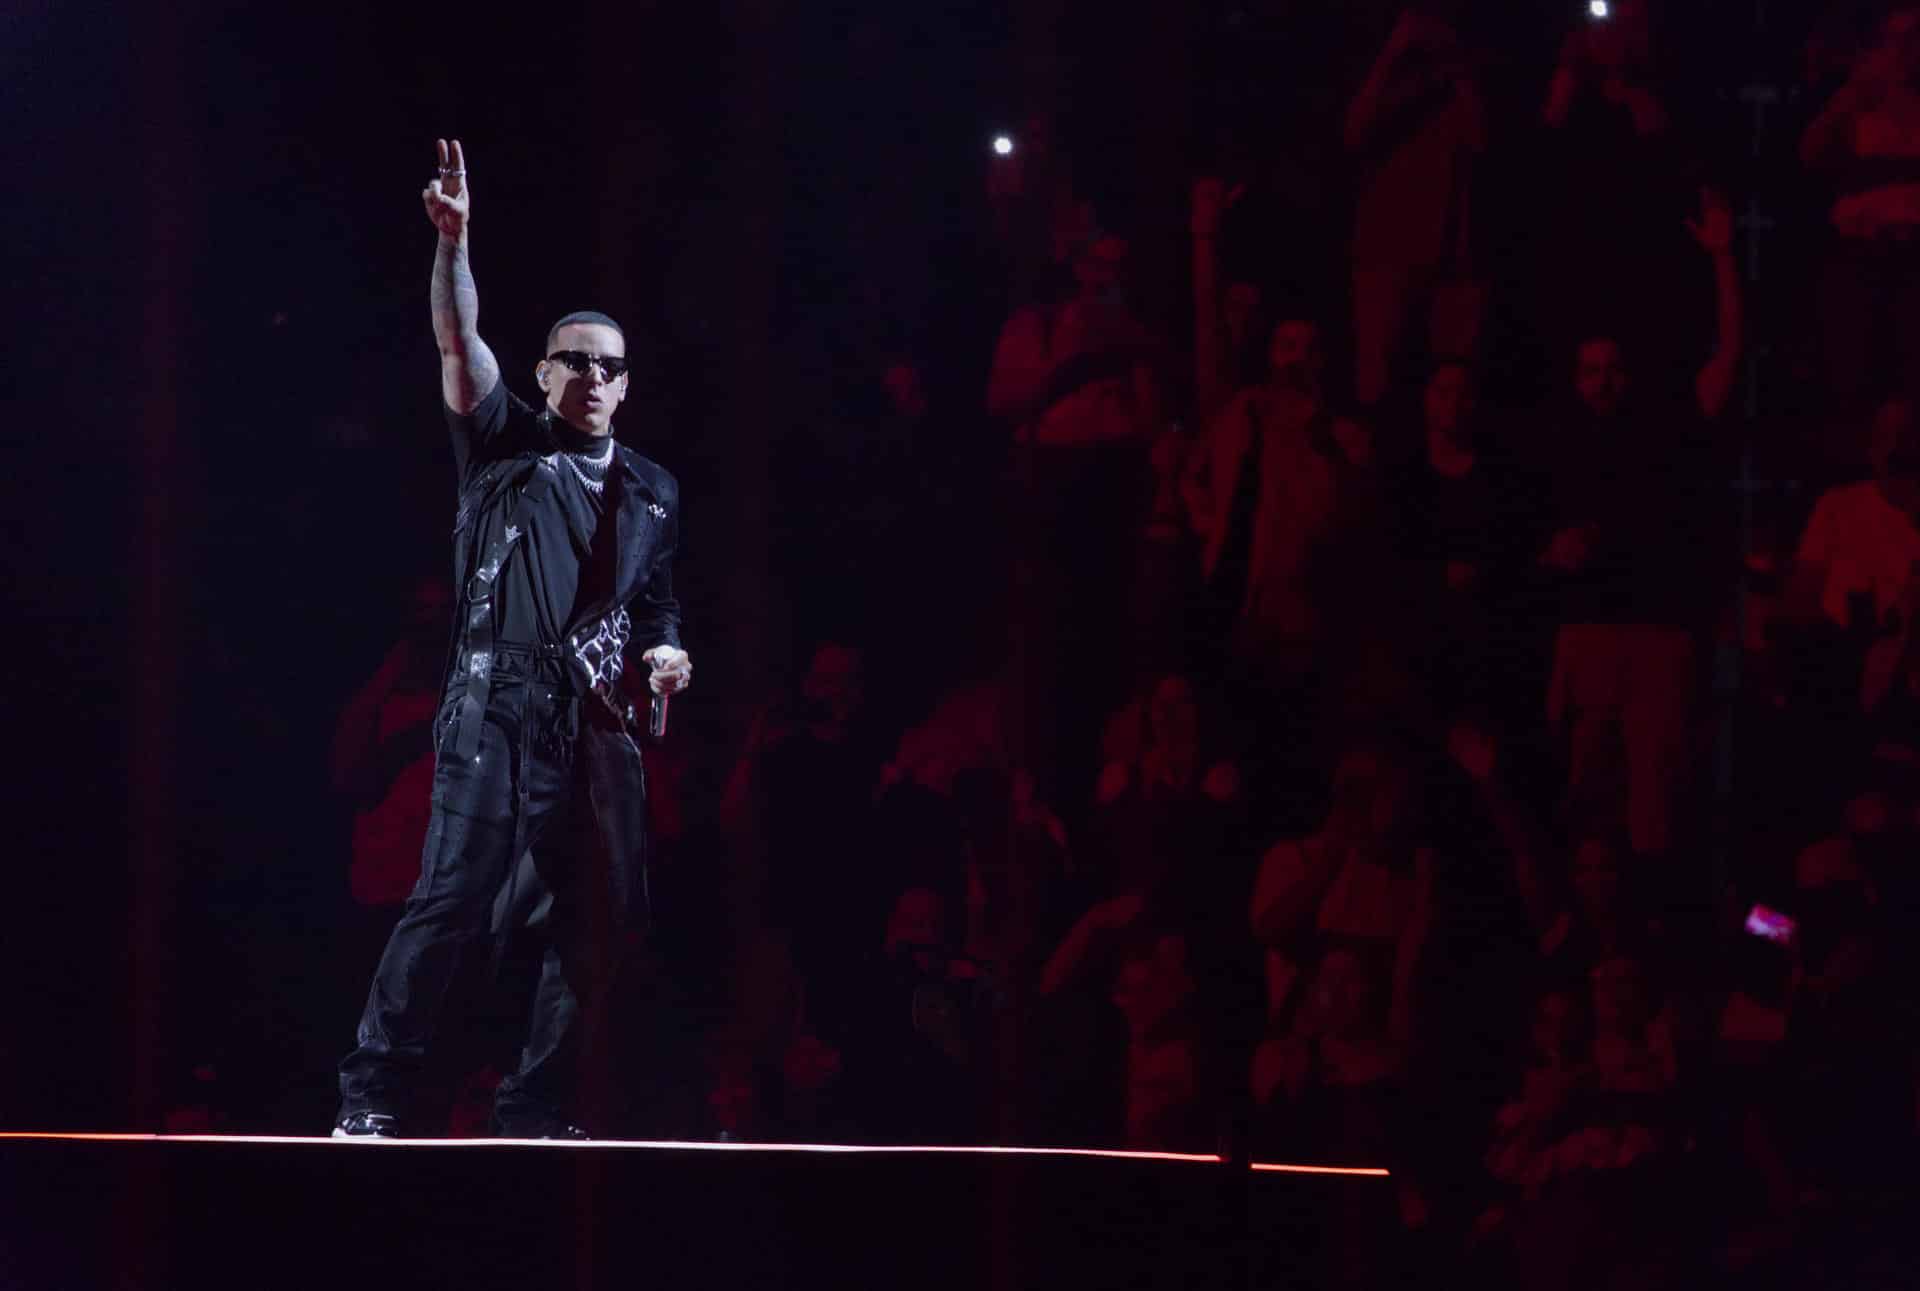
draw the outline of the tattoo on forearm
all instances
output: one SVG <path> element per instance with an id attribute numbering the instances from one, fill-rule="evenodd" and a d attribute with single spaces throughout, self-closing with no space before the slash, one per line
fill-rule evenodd
<path id="1" fill-rule="evenodd" d="M 497 361 L 477 333 L 478 297 L 465 243 L 442 237 L 437 249 L 430 290 L 432 318 L 436 341 L 443 355 L 458 355 L 466 365 L 471 388 L 477 393 L 490 389 L 497 377 Z"/>
<path id="2" fill-rule="evenodd" d="M 438 246 L 431 284 L 431 306 L 436 337 L 446 348 L 448 342 L 459 343 L 477 336 L 478 298 L 465 246 L 442 238 Z"/>

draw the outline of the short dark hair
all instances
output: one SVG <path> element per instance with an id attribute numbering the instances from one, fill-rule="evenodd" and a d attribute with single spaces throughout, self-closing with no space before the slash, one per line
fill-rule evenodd
<path id="1" fill-rule="evenodd" d="M 596 325 L 610 328 L 620 335 L 624 344 L 625 338 L 624 331 L 614 319 L 607 315 L 597 311 L 585 310 L 566 314 L 554 323 L 547 334 L 545 352 L 553 353 L 558 331 L 570 325 Z"/>

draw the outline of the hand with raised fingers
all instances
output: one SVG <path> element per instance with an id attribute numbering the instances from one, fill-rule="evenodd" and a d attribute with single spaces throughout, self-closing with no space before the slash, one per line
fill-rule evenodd
<path id="1" fill-rule="evenodd" d="M 1197 237 L 1210 237 L 1218 234 L 1222 219 L 1226 212 L 1244 193 L 1245 184 L 1230 186 L 1220 178 L 1202 177 L 1195 181 L 1192 191 L 1190 230 Z"/>
<path id="2" fill-rule="evenodd" d="M 470 214 L 470 189 L 467 183 L 463 148 L 459 140 L 436 139 L 438 165 L 436 178 L 429 182 L 421 195 L 429 219 L 443 236 L 457 240 L 465 234 Z"/>

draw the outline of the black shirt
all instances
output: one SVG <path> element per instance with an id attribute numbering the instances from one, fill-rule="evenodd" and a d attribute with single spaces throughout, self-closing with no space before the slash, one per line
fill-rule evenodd
<path id="1" fill-rule="evenodd" d="M 503 381 L 496 384 L 469 416 L 447 411 L 459 485 L 487 462 L 520 455 L 559 455 L 554 484 L 520 523 L 524 534 L 502 570 L 494 596 L 498 643 L 560 643 L 576 610 L 612 585 L 613 577 L 610 510 L 602 506 L 602 495 L 587 488 L 579 475 L 604 480 L 608 471 L 596 462 L 612 442 L 583 433 L 510 394 Z M 500 536 L 518 506 L 520 489 L 510 488 L 498 491 L 476 519 L 476 553 L 485 553 Z"/>
<path id="2" fill-rule="evenodd" d="M 1590 527 L 1595 539 L 1585 567 L 1557 577 L 1562 623 L 1637 623 L 1692 627 L 1711 615 L 1723 576 L 1725 555 L 1717 538 L 1726 528 L 1725 489 L 1716 488 L 1711 428 L 1684 396 L 1650 400 L 1604 420 L 1578 411 L 1564 421 L 1547 453 L 1543 494 L 1549 515 L 1547 533 L 1571 527 Z"/>
<path id="3" fill-rule="evenodd" d="M 1432 571 L 1443 571 L 1448 562 L 1472 564 L 1480 573 L 1476 594 L 1489 595 L 1492 580 L 1508 576 L 1526 561 L 1537 539 L 1525 499 L 1528 482 L 1518 464 L 1494 446 L 1476 444 L 1469 468 L 1458 476 L 1445 474 L 1432 465 L 1424 443 L 1416 460 L 1398 474 L 1393 486 L 1402 522 L 1403 548 L 1410 560 Z M 1444 585 L 1443 572 L 1430 574 Z"/>

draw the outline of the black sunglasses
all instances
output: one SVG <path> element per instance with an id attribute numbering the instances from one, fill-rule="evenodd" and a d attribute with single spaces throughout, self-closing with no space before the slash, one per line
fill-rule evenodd
<path id="1" fill-rule="evenodd" d="M 598 364 L 608 381 L 615 380 L 630 371 L 626 357 L 597 355 L 575 350 L 561 350 L 548 355 L 548 360 L 560 362 L 575 374 L 585 375 L 593 365 Z"/>

